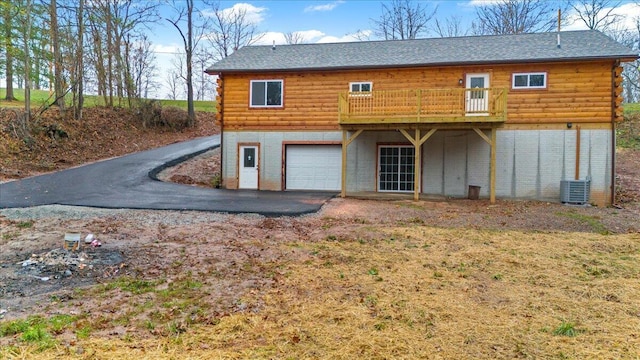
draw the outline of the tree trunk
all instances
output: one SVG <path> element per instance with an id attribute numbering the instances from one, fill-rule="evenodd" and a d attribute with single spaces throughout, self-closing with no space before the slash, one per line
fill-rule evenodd
<path id="1" fill-rule="evenodd" d="M 14 97 L 13 85 L 13 54 L 12 31 L 11 10 L 11 6 L 10 2 L 5 0 L 3 15 L 4 29 L 5 50 L 6 54 L 5 58 L 6 90 L 5 100 L 10 101 L 18 100 Z"/>
<path id="2" fill-rule="evenodd" d="M 24 48 L 24 52 L 25 60 L 24 58 L 25 84 L 24 94 L 25 96 L 25 118 L 27 122 L 31 122 L 31 111 L 30 94 L 31 86 L 30 82 L 31 68 L 29 46 L 29 40 L 31 36 L 31 0 L 26 0 L 26 18 L 23 35 Z"/>
<path id="3" fill-rule="evenodd" d="M 193 10 L 193 0 L 187 0 L 188 11 L 187 12 L 187 44 L 186 58 L 187 64 L 187 95 L 188 117 L 188 126 L 195 126 L 196 118 L 194 104 L 194 94 L 193 89 L 192 68 L 193 46 L 193 24 L 192 20 Z"/>
<path id="4" fill-rule="evenodd" d="M 77 89 L 77 106 L 75 112 L 75 116 L 76 120 L 82 120 L 84 97 L 83 92 L 84 86 L 84 64 L 83 60 L 84 54 L 84 0 L 79 0 L 78 12 L 77 16 L 78 20 L 78 37 L 76 61 L 77 67 L 76 73 Z"/>
<path id="5" fill-rule="evenodd" d="M 113 44 L 112 29 L 112 25 L 111 12 L 110 10 L 105 14 L 106 18 L 106 40 L 107 54 L 106 52 L 107 60 L 107 69 L 106 73 L 107 79 L 107 85 L 108 99 L 107 106 L 113 107 L 113 76 L 114 78 L 113 69 L 113 53 L 118 50 L 114 48 Z"/>
<path id="6" fill-rule="evenodd" d="M 59 32 L 57 16 L 57 5 L 56 0 L 50 0 L 51 33 L 51 38 L 53 50 L 54 80 L 55 104 L 59 107 L 61 114 L 64 114 L 65 108 L 64 92 L 62 74 L 62 58 L 59 41 Z"/>
<path id="7" fill-rule="evenodd" d="M 98 95 L 102 96 L 104 101 L 104 105 L 108 105 L 108 100 L 106 80 L 106 72 L 104 64 L 104 57 L 103 55 L 104 51 L 102 41 L 102 36 L 96 24 L 90 24 L 92 32 L 93 48 L 95 55 L 94 61 L 97 80 Z"/>

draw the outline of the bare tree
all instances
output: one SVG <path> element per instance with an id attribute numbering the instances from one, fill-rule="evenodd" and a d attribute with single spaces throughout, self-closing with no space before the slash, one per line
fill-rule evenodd
<path id="1" fill-rule="evenodd" d="M 167 95 L 170 99 L 174 100 L 178 99 L 181 95 L 182 91 L 179 85 L 183 84 L 182 80 L 179 74 L 175 70 L 171 70 L 166 76 L 165 80 L 165 84 L 167 85 L 169 91 Z"/>
<path id="2" fill-rule="evenodd" d="M 632 103 L 640 101 L 640 59 L 632 62 L 625 62 L 620 65 L 623 67 L 623 90 L 624 102 L 628 103 Z M 640 51 L 640 44 L 638 40 L 640 37 L 640 18 L 635 18 L 635 29 L 630 29 L 613 26 L 608 29 L 607 34 L 620 43 L 636 51 L 636 52 Z"/>
<path id="3" fill-rule="evenodd" d="M 441 37 L 453 37 L 464 36 L 468 34 L 468 29 L 463 31 L 462 26 L 462 19 L 460 15 L 455 14 L 445 18 L 444 22 L 436 18 L 435 23 L 434 30 L 437 35 Z"/>
<path id="4" fill-rule="evenodd" d="M 623 17 L 620 15 L 614 13 L 616 9 L 620 4 L 619 0 L 615 2 L 608 0 L 576 0 L 571 6 L 581 21 L 590 29 L 603 31 L 607 31 L 611 26 L 619 22 Z"/>
<path id="5" fill-rule="evenodd" d="M 182 39 L 185 53 L 186 61 L 185 67 L 186 71 L 187 98 L 188 126 L 194 126 L 196 122 L 196 117 L 194 103 L 193 70 L 193 58 L 195 50 L 199 42 L 202 38 L 206 22 L 194 6 L 194 0 L 186 0 L 186 7 L 178 7 L 175 0 L 172 5 L 177 14 L 172 18 L 166 18 L 177 30 Z M 202 20 L 199 25 L 194 22 L 194 15 Z"/>
<path id="6" fill-rule="evenodd" d="M 25 86 L 24 91 L 25 101 L 25 118 L 28 123 L 31 119 L 31 93 L 30 95 L 31 87 L 31 71 L 30 56 L 29 45 L 31 37 L 31 0 L 26 0 L 25 9 L 24 7 L 25 15 L 25 25 L 23 28 L 22 38 L 23 42 L 25 59 L 24 60 L 24 72 Z"/>
<path id="7" fill-rule="evenodd" d="M 139 29 L 148 26 L 159 19 L 158 10 L 160 3 L 155 1 L 143 2 L 132 0 L 92 0 L 88 16 L 93 42 L 92 41 L 93 64 L 96 68 L 99 94 L 103 96 L 108 106 L 114 106 L 114 95 L 120 105 L 126 93 L 127 98 L 133 96 L 130 86 L 131 76 L 126 61 L 126 54 L 132 50 L 126 46 L 132 43 L 131 38 L 135 37 Z"/>
<path id="8" fill-rule="evenodd" d="M 134 43 L 127 46 L 127 48 L 131 48 L 132 50 L 128 57 L 129 70 L 131 75 L 130 86 L 130 90 L 136 99 L 148 98 L 149 90 L 152 86 L 156 84 L 155 80 L 156 76 L 156 57 L 151 48 L 151 43 L 146 34 L 141 34 L 138 40 Z"/>
<path id="9" fill-rule="evenodd" d="M 208 37 L 210 44 L 217 53 L 220 58 L 225 58 L 241 47 L 253 44 L 261 38 L 261 34 L 258 33 L 256 25 L 249 20 L 246 8 L 238 7 L 227 9 L 220 9 L 220 2 L 214 2 L 212 6 L 213 19 Z"/>
<path id="10" fill-rule="evenodd" d="M 85 0 L 78 0 L 77 21 L 77 31 L 78 37 L 76 47 L 77 54 L 74 60 L 75 64 L 74 69 L 75 78 L 73 83 L 75 88 L 73 94 L 75 119 L 82 120 L 84 101 L 84 34 L 85 30 L 84 21 L 84 6 Z"/>
<path id="11" fill-rule="evenodd" d="M 437 6 L 431 11 L 427 10 L 425 3 L 417 2 L 413 2 L 409 0 L 392 0 L 389 5 L 382 3 L 382 15 L 377 19 L 372 19 L 375 29 L 375 34 L 387 40 L 406 39 L 414 39 L 426 32 L 427 32 L 429 23 L 437 11 Z"/>
<path id="12" fill-rule="evenodd" d="M 3 22 L 2 26 L 3 34 L 3 44 L 5 51 L 5 71 L 6 89 L 5 100 L 10 101 L 16 100 L 13 89 L 14 71 L 14 54 L 16 51 L 13 41 L 13 34 L 12 19 L 14 19 L 18 11 L 16 6 L 13 6 L 12 2 L 8 0 L 3 0 L 2 7 L 2 12 Z"/>
<path id="13" fill-rule="evenodd" d="M 284 35 L 286 43 L 290 45 L 296 44 L 300 44 L 304 42 L 304 38 L 301 32 L 288 32 L 284 34 Z"/>
<path id="14" fill-rule="evenodd" d="M 194 64 L 197 69 L 194 82 L 195 88 L 195 96 L 196 100 L 204 101 L 208 94 L 210 97 L 214 92 L 215 85 L 214 78 L 205 72 L 211 61 L 211 54 L 204 49 L 201 49 L 195 53 L 195 57 Z"/>
<path id="15" fill-rule="evenodd" d="M 354 33 L 350 35 L 358 41 L 369 41 L 371 37 L 372 33 L 370 30 L 361 30 L 359 29 Z"/>
<path id="16" fill-rule="evenodd" d="M 58 9 L 56 0 L 50 0 L 50 29 L 53 52 L 54 86 L 55 103 L 63 114 L 64 113 L 65 107 L 63 80 L 62 76 L 63 70 L 62 57 L 60 43 L 58 20 L 58 14 L 57 16 Z"/>
<path id="17" fill-rule="evenodd" d="M 557 27 L 557 12 L 558 8 L 553 5 L 559 4 L 566 5 L 563 3 L 559 3 L 543 0 L 502 0 L 495 2 L 489 2 L 476 8 L 476 13 L 477 21 L 473 25 L 473 32 L 478 35 L 514 34 L 542 32 L 551 31 Z"/>

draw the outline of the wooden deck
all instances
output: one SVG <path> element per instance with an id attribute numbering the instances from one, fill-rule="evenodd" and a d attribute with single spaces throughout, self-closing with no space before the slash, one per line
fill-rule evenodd
<path id="1" fill-rule="evenodd" d="M 339 94 L 339 124 L 344 125 L 387 124 L 432 124 L 455 123 L 497 123 L 506 121 L 506 89 L 498 88 L 476 88 L 472 89 L 455 88 L 451 89 L 415 89 L 361 92 L 347 92 Z"/>

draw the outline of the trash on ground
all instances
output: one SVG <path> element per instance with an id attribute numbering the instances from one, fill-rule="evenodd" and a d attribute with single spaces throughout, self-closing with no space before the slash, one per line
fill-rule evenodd
<path id="1" fill-rule="evenodd" d="M 79 250 L 80 248 L 80 242 L 81 234 L 79 233 L 65 233 L 64 240 L 64 249 L 69 250 Z"/>
<path id="2" fill-rule="evenodd" d="M 91 244 L 94 240 L 95 239 L 94 234 L 91 233 L 87 235 L 84 240 L 85 244 Z"/>

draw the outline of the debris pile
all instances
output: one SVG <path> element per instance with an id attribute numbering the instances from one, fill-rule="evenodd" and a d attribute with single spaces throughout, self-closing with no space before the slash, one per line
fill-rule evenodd
<path id="1" fill-rule="evenodd" d="M 32 254 L 30 258 L 20 262 L 17 264 L 22 266 L 22 273 L 33 276 L 43 281 L 71 276 L 72 274 L 85 269 L 93 269 L 90 256 L 85 252 L 70 251 L 65 249 L 54 249 L 48 252 L 40 254 Z"/>

